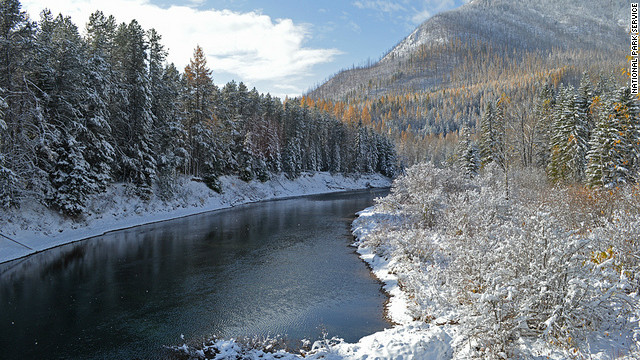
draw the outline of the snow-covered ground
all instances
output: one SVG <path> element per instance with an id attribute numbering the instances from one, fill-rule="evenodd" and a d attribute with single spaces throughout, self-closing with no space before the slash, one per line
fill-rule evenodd
<path id="1" fill-rule="evenodd" d="M 264 183 L 254 181 L 247 183 L 235 177 L 225 176 L 220 178 L 223 192 L 219 194 L 209 189 L 201 182 L 190 181 L 184 179 L 174 199 L 165 201 L 155 197 L 147 201 L 143 201 L 133 196 L 129 196 L 130 189 L 124 184 L 113 185 L 104 193 L 97 195 L 89 201 L 84 219 L 73 222 L 37 203 L 25 202 L 19 210 L 0 211 L 0 263 L 26 256 L 30 254 L 111 231 L 149 223 L 171 219 L 258 201 L 306 195 L 361 189 L 369 187 L 388 187 L 391 180 L 378 174 L 353 177 L 323 173 L 305 174 L 294 180 L 290 180 L 281 174 Z"/>

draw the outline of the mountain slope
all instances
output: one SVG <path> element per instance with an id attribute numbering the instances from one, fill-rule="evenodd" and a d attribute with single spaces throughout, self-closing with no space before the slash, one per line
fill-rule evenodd
<path id="1" fill-rule="evenodd" d="M 475 0 L 457 9 L 436 15 L 423 23 L 397 45 L 377 63 L 370 67 L 345 70 L 308 94 L 313 98 L 328 98 L 341 101 L 368 86 L 372 79 L 381 82 L 383 86 L 368 91 L 366 95 L 378 95 L 406 88 L 417 90 L 443 85 L 442 76 L 453 70 L 459 60 L 451 50 L 442 51 L 443 47 L 459 42 L 468 48 L 483 44 L 490 45 L 493 50 L 512 58 L 515 53 L 547 53 L 565 51 L 590 51 L 619 53 L 629 47 L 627 34 L 629 3 L 624 0 L 598 0 L 577 2 L 569 0 L 543 0 L 532 2 L 525 2 L 513 0 Z M 416 73 L 406 71 L 407 63 L 421 51 L 436 53 L 441 60 L 437 72 L 433 66 Z"/>
<path id="2" fill-rule="evenodd" d="M 577 86 L 584 71 L 590 75 L 594 87 L 624 82 L 621 72 L 629 47 L 628 27 L 629 5 L 626 0 L 594 0 L 577 2 L 570 0 L 541 0 L 530 2 L 511 0 L 475 0 L 459 8 L 434 16 L 421 25 L 375 64 L 343 71 L 306 95 L 308 102 L 365 112 L 379 131 L 395 135 L 399 150 L 407 165 L 427 159 L 439 162 L 451 158 L 461 130 L 466 127 L 473 133 L 478 124 L 484 105 L 505 95 L 511 103 L 511 118 L 532 117 L 532 113 L 521 109 L 531 109 L 542 84 L 549 83 L 555 92 L 562 83 Z"/>

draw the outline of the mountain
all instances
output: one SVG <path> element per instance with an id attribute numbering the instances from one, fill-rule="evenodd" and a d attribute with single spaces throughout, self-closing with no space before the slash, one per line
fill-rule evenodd
<path id="1" fill-rule="evenodd" d="M 483 103 L 507 93 L 517 103 L 532 98 L 538 83 L 552 82 L 555 87 L 560 83 L 571 83 L 577 85 L 581 74 L 586 71 L 598 79 L 599 74 L 614 73 L 619 77 L 629 46 L 629 2 L 625 0 L 592 0 L 586 1 L 554 0 L 523 1 L 519 0 L 474 0 L 456 9 L 436 15 L 424 22 L 373 65 L 343 70 L 305 96 L 315 101 L 342 102 L 360 109 L 367 107 L 374 123 L 383 124 L 384 131 L 395 133 L 399 142 L 405 131 L 421 138 L 422 144 L 429 137 L 456 134 L 465 126 L 476 128 Z M 428 150 L 419 150 L 409 158 L 422 159 Z"/>
<path id="2" fill-rule="evenodd" d="M 542 0 L 530 2 L 515 0 L 475 0 L 454 10 L 435 15 L 416 28 L 411 34 L 401 41 L 377 63 L 370 67 L 350 69 L 341 72 L 308 94 L 313 98 L 342 99 L 349 94 L 367 85 L 371 79 L 392 80 L 386 90 L 404 88 L 421 89 L 440 84 L 441 74 L 454 69 L 457 60 L 453 54 L 441 54 L 440 57 L 446 59 L 437 73 L 432 69 L 415 74 L 400 74 L 410 58 L 421 51 L 433 50 L 457 41 L 467 44 L 487 44 L 506 53 L 519 52 L 544 52 L 578 50 L 596 50 L 603 53 L 612 51 L 617 53 L 628 48 L 629 4 L 627 0 L 595 0 L 583 1 L 561 0 Z M 386 91 L 372 91 L 371 94 L 380 94 Z"/>
<path id="3" fill-rule="evenodd" d="M 516 50 L 550 49 L 556 47 L 565 49 L 572 48 L 596 48 L 607 49 L 618 46 L 627 39 L 625 26 L 628 26 L 628 2 L 607 0 L 595 1 L 546 0 L 528 2 L 508 0 L 475 0 L 455 10 L 443 13 L 427 20 L 396 46 L 383 60 L 388 61 L 408 55 L 423 44 L 451 41 L 452 38 L 475 39 L 509 47 Z"/>

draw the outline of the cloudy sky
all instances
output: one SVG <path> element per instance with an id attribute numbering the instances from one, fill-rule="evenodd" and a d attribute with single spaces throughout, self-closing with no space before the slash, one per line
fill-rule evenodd
<path id="1" fill-rule="evenodd" d="M 135 18 L 145 29 L 154 28 L 163 36 L 162 42 L 169 51 L 168 59 L 181 69 L 187 64 L 197 43 L 204 49 L 216 84 L 223 84 L 233 79 L 244 82 L 250 87 L 282 97 L 299 95 L 325 80 L 341 69 L 376 60 L 412 31 L 416 26 L 436 13 L 460 6 L 466 0 L 203 0 L 22 0 L 23 7 L 35 21 L 38 17 L 43 8 L 68 16 L 83 30 L 90 13 L 96 10 L 115 16 L 119 22 L 128 22 Z"/>

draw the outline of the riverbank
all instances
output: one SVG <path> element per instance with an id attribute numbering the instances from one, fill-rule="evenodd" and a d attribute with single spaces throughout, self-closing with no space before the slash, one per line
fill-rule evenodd
<path id="1" fill-rule="evenodd" d="M 375 206 L 360 212 L 352 227 L 359 253 L 390 295 L 387 314 L 397 325 L 350 343 L 335 339 L 316 341 L 304 356 L 284 353 L 265 355 L 259 350 L 243 348 L 233 341 L 217 341 L 208 350 L 225 350 L 229 356 L 210 357 L 217 359 L 233 358 L 239 354 L 249 359 L 366 359 L 504 359 L 511 358 L 560 360 L 569 358 L 610 359 L 638 359 L 640 346 L 640 294 L 638 290 L 638 230 L 640 226 L 637 188 L 629 188 L 605 192 L 590 189 L 550 188 L 542 174 L 528 169 L 515 174 L 510 182 L 511 197 L 506 201 L 499 170 L 491 169 L 474 179 L 465 178 L 453 169 L 440 169 L 428 163 L 407 170 L 407 175 L 396 180 L 392 192 Z M 196 350 L 183 347 L 188 359 L 201 359 Z"/>
<path id="2" fill-rule="evenodd" d="M 622 189 L 617 193 L 571 193 L 572 189 L 549 188 L 542 174 L 524 170 L 511 180 L 511 199 L 505 200 L 499 179 L 502 173 L 489 171 L 474 179 L 464 178 L 456 170 L 436 168 L 428 163 L 409 168 L 406 176 L 396 180 L 392 193 L 375 206 L 361 212 L 353 224 L 353 232 L 357 239 L 358 251 L 391 296 L 387 311 L 390 318 L 399 324 L 394 330 L 407 332 L 407 341 L 390 356 L 374 353 L 382 358 L 422 359 L 427 347 L 437 352 L 437 359 L 503 358 L 548 359 L 584 358 L 595 359 L 637 359 L 640 354 L 640 320 L 637 269 L 638 250 L 637 239 L 638 223 L 637 192 L 633 189 Z M 440 338 L 440 342 L 418 343 L 420 338 Z"/>
<path id="3" fill-rule="evenodd" d="M 220 178 L 222 195 L 212 191 L 202 183 L 183 179 L 174 197 L 170 200 L 163 200 L 155 196 L 146 201 L 129 195 L 130 191 L 125 184 L 115 184 L 109 187 L 106 192 L 94 196 L 88 203 L 85 217 L 78 221 L 72 221 L 38 203 L 24 202 L 18 212 L 14 209 L 0 211 L 0 263 L 9 261 L 62 245 L 100 235 L 108 232 L 145 224 L 167 220 L 254 202 L 300 196 L 372 188 L 390 187 L 391 180 L 379 174 L 354 176 L 332 175 L 328 173 L 303 173 L 299 178 L 291 180 L 282 175 L 273 176 L 271 180 L 263 183 L 257 181 L 245 182 L 233 176 L 224 176 Z"/>

